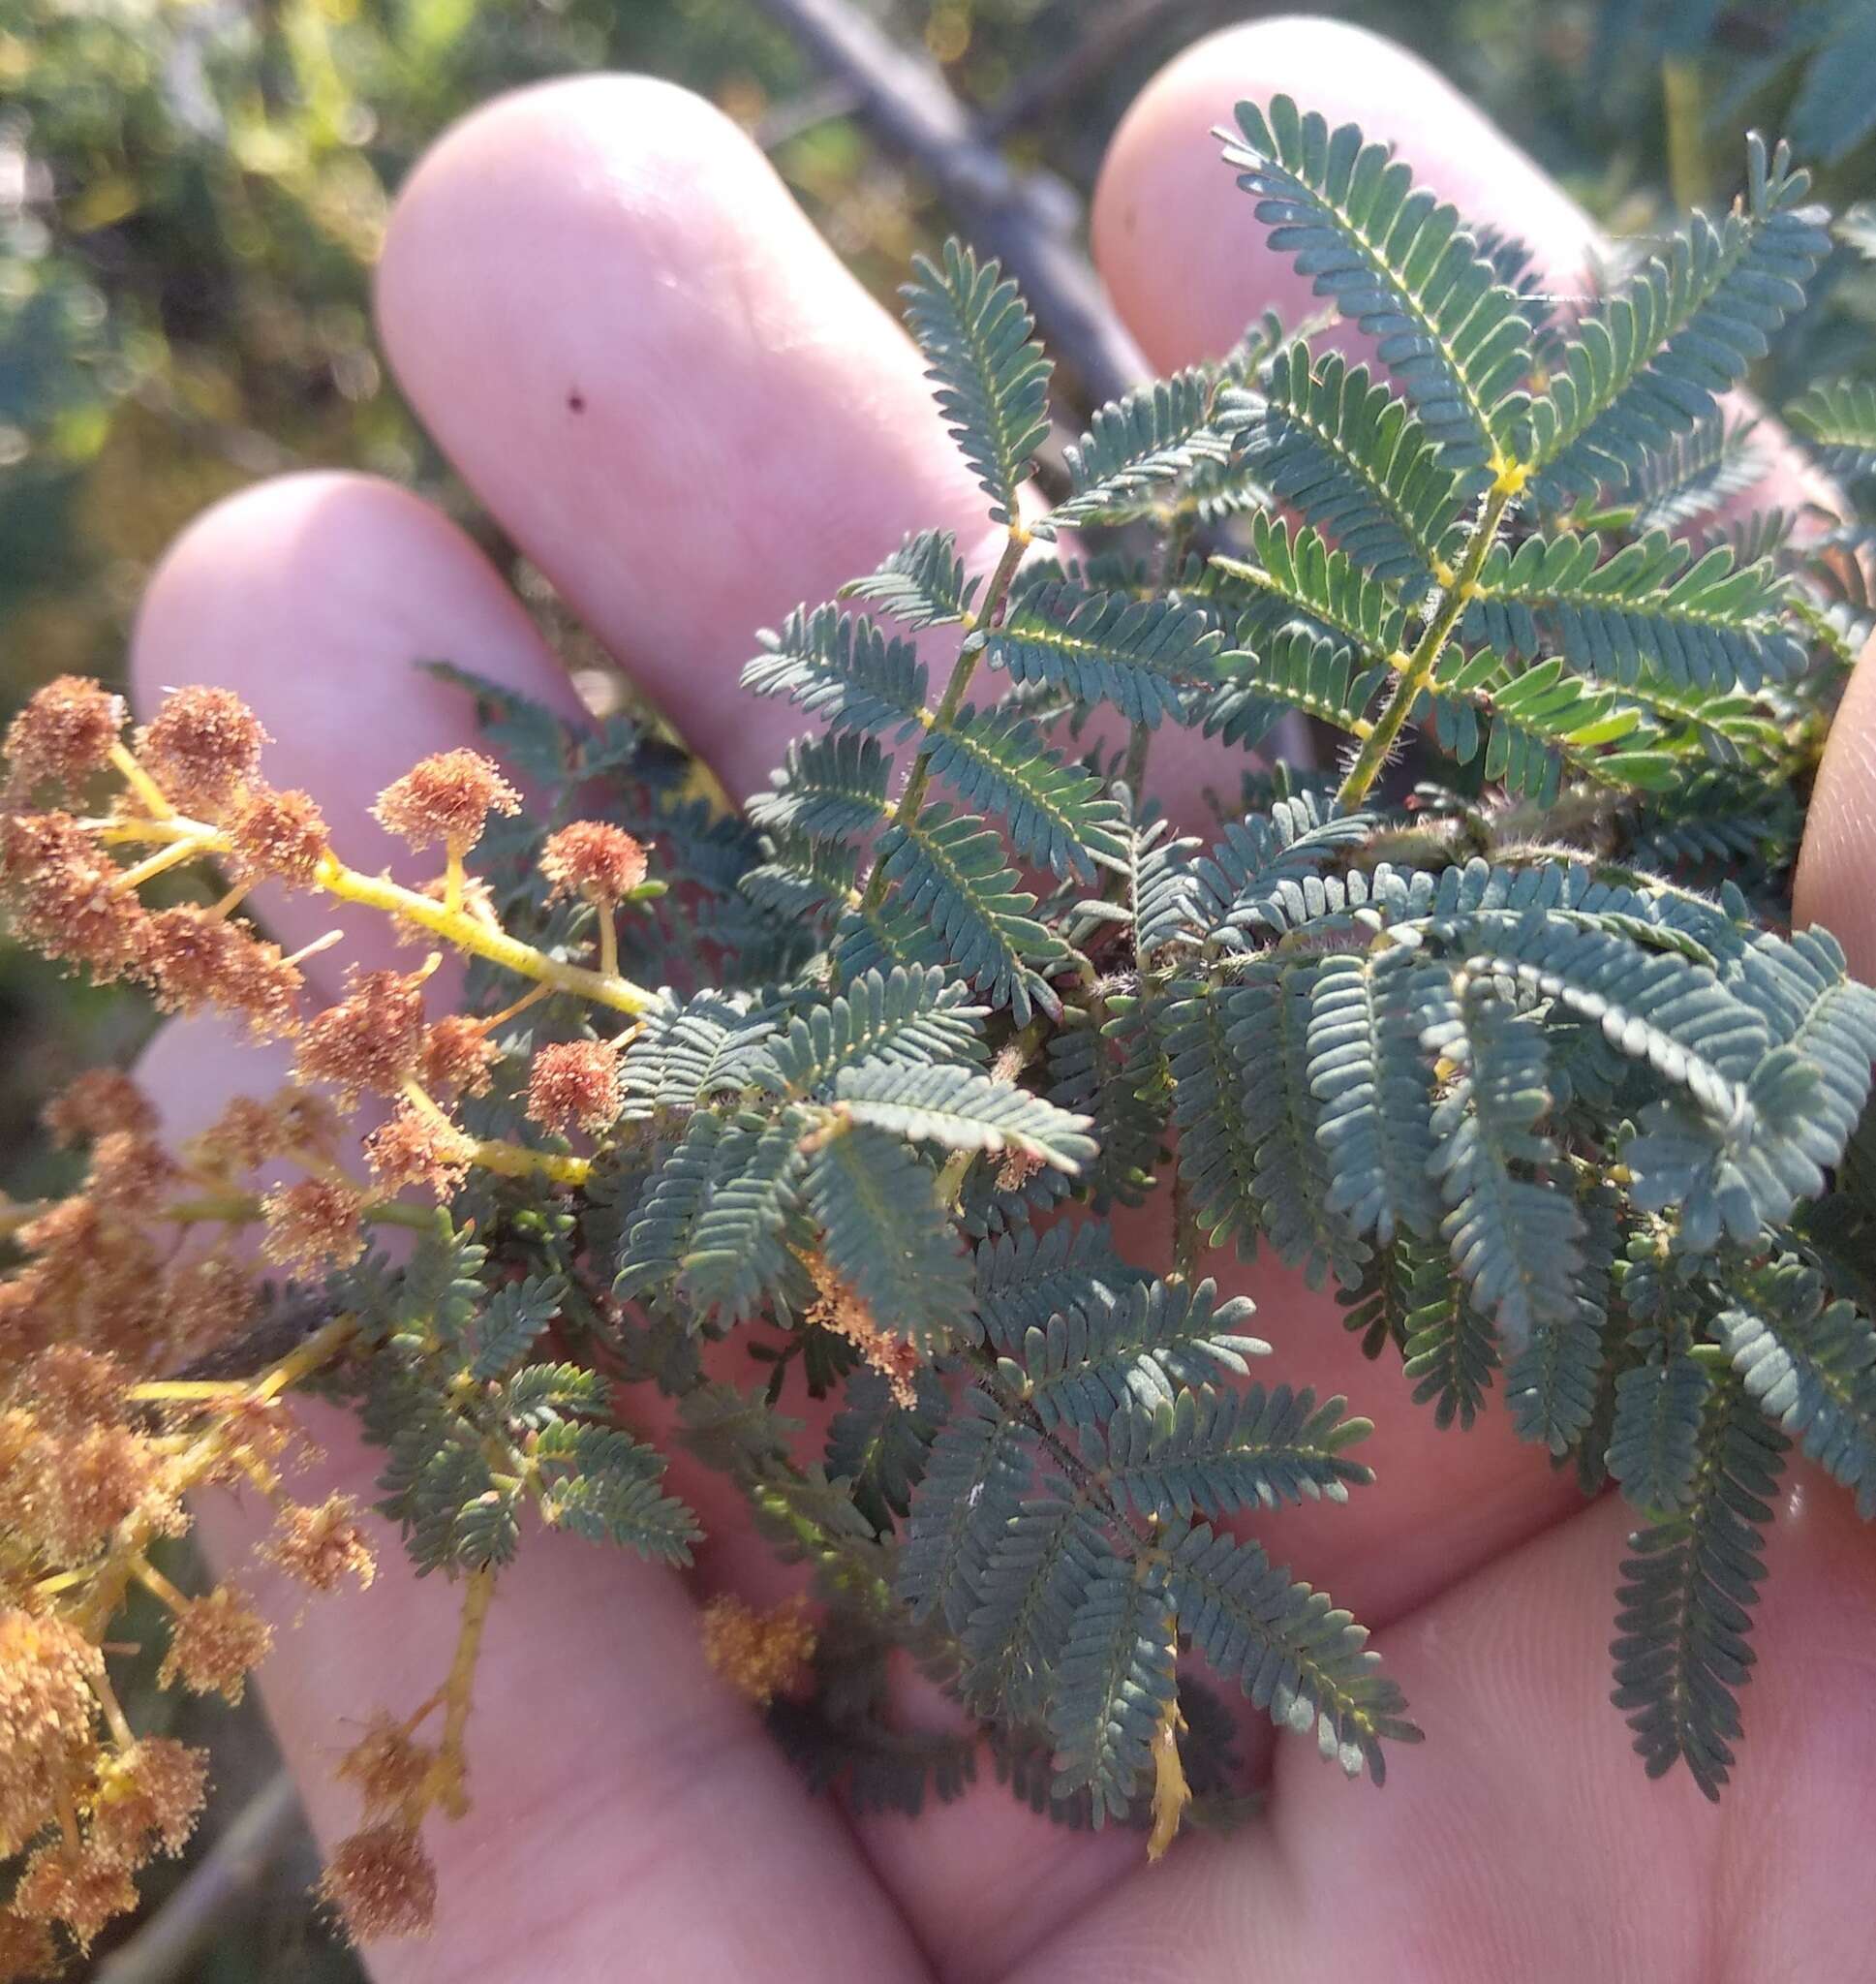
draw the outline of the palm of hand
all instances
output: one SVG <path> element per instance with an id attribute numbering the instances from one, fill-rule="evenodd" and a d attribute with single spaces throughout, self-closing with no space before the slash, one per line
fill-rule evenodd
<path id="1" fill-rule="evenodd" d="M 1492 1414 L 1469 1437 L 1436 1431 L 1394 1368 L 1365 1365 L 1331 1305 L 1285 1277 L 1251 1276 L 1278 1376 L 1343 1392 L 1380 1426 L 1368 1450 L 1381 1493 L 1284 1515 L 1274 1547 L 1373 1625 L 1430 1739 L 1376 1794 L 1348 1785 L 1299 1744 L 1274 1746 L 1267 1814 L 1234 1838 L 1189 1843 L 1149 1873 L 1134 1835 L 1066 1835 L 988 1786 L 909 1825 L 811 1803 L 752 1717 L 701 1667 L 693 1605 L 700 1591 L 759 1585 L 764 1569 L 719 1495 L 701 1494 L 715 1534 L 690 1585 L 560 1537 L 531 1538 L 491 1623 L 472 1752 L 474 1814 L 440 1839 L 442 1918 L 435 1941 L 379 1955 L 382 1977 L 985 1977 L 1391 1978 L 1851 1978 L 1876 1974 L 1845 1872 L 1847 1845 L 1876 1815 L 1876 1719 L 1858 1699 L 1876 1606 L 1853 1587 L 1871 1560 L 1842 1496 L 1800 1469 L 1772 1536 L 1768 1604 L 1741 1769 L 1718 1813 L 1684 1777 L 1647 1783 L 1606 1699 L 1613 1586 L 1630 1518 L 1610 1501 L 1588 1507 Z M 761 783 L 790 725 L 733 687 L 752 628 L 868 567 L 907 529 L 980 519 L 982 507 L 943 438 L 908 345 L 840 269 L 747 144 L 696 101 L 654 83 L 593 80 L 528 93 L 481 113 L 439 147 L 401 201 L 380 278 L 384 340 L 407 391 L 484 503 L 736 790 Z M 417 756 L 460 739 L 464 709 L 407 664 L 439 653 L 571 709 L 565 679 L 494 573 L 453 525 L 385 483 L 320 475 L 261 486 L 212 512 L 170 554 L 138 627 L 137 682 L 223 681 L 241 690 L 276 735 L 276 775 L 312 789 L 355 849 L 371 795 Z M 1473 220 L 1500 222 L 1568 282 L 1588 242 L 1576 209 L 1440 82 L 1354 31 L 1290 20 L 1215 37 L 1151 84 L 1118 138 L 1096 201 L 1095 244 L 1119 309 L 1164 368 L 1220 350 L 1260 304 L 1301 305 L 1203 136 L 1235 99 L 1283 89 L 1387 137 Z M 455 1627 L 448 1593 L 394 1575 L 287 1638 L 269 1670 L 268 1704 L 323 1830 L 347 1829 L 347 1801 L 328 1780 L 342 1719 L 428 1691 Z M 1876 945 L 1850 893 L 1862 852 L 1876 679 L 1864 668 L 1821 782 L 1801 881 L 1801 914 L 1830 921 L 1866 970 Z M 144 1073 L 183 1132 L 271 1075 L 207 1024 L 163 1034 Z M 202 1511 L 210 1541 L 231 1551 L 251 1538 L 249 1519 L 226 1507 Z M 370 1472 L 342 1429 L 324 1428 L 336 1474 Z"/>

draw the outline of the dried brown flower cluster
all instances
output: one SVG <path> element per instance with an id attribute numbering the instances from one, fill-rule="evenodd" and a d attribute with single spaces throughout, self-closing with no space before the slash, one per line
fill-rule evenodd
<path id="1" fill-rule="evenodd" d="M 339 1093 L 342 1107 L 352 1107 L 362 1091 L 394 1097 L 415 1070 L 424 1044 L 425 1025 L 422 986 L 428 972 L 400 974 L 385 970 L 352 976 L 345 998 L 308 1021 L 299 1041 L 295 1068 L 301 1080 L 330 1083 Z"/>
<path id="2" fill-rule="evenodd" d="M 171 1624 L 169 1648 L 158 1678 L 166 1686 L 177 1681 L 196 1693 L 218 1693 L 231 1704 L 241 1701 L 249 1672 L 264 1659 L 272 1645 L 273 1630 L 237 1588 L 223 1584 L 201 1598 L 184 1599 L 176 1609 Z"/>
<path id="3" fill-rule="evenodd" d="M 38 788 L 50 787 L 66 792 L 76 791 L 107 765 L 128 718 L 123 700 L 94 681 L 69 675 L 56 678 L 39 690 L 10 725 L 2 747 L 10 768 L 9 797 L 29 797 Z"/>
<path id="4" fill-rule="evenodd" d="M 217 818 L 257 778 L 262 748 L 270 739 L 257 717 L 233 692 L 223 688 L 194 687 L 171 692 L 151 723 L 138 734 L 137 757 L 178 811 L 205 819 Z"/>
<path id="5" fill-rule="evenodd" d="M 598 973 L 530 949 L 502 931 L 489 891 L 461 865 L 494 815 L 514 813 L 520 799 L 489 760 L 467 750 L 428 758 L 380 794 L 376 817 L 417 849 L 443 844 L 448 870 L 418 890 L 344 867 L 315 800 L 261 775 L 266 730 L 231 691 L 182 689 L 130 738 L 120 698 L 70 677 L 40 692 L 8 729 L 0 827 L 0 905 L 26 943 L 100 976 L 136 978 L 167 1011 L 226 1010 L 294 1045 L 295 1083 L 270 1097 L 236 1096 L 206 1129 L 171 1148 L 137 1084 L 112 1070 L 84 1074 L 46 1108 L 47 1134 L 85 1157 L 78 1189 L 42 1206 L 0 1209 L 0 1235 L 17 1259 L 0 1275 L 0 1854 L 28 1853 L 11 1906 L 0 1910 L 0 1976 L 30 1976 L 134 1906 L 138 1868 L 187 1841 L 207 1784 L 202 1753 L 127 1725 L 106 1672 L 111 1622 L 133 1584 L 154 1595 L 168 1614 L 158 1680 L 236 1702 L 275 1629 L 234 1582 L 192 1596 L 169 1582 L 149 1552 L 188 1527 L 187 1494 L 222 1482 L 260 1491 L 276 1508 L 261 1561 L 315 1595 L 371 1583 L 377 1561 L 358 1505 L 342 1494 L 303 1505 L 283 1485 L 293 1430 L 280 1392 L 344 1349 L 349 1323 L 339 1319 L 253 1380 L 194 1380 L 253 1327 L 269 1266 L 313 1278 L 357 1259 L 371 1220 L 419 1217 L 398 1194 L 448 1199 L 476 1166 L 576 1180 L 586 1160 L 474 1137 L 451 1117 L 462 1099 L 488 1096 L 501 1069 L 496 1028 L 551 990 L 568 988 L 631 1014 L 645 996 L 617 979 L 613 914 L 646 883 L 646 850 L 620 828 L 580 821 L 553 835 L 540 864 L 550 890 L 600 912 Z M 428 1812 L 463 1807 L 463 1729 L 490 1577 L 470 1577 L 462 1646 L 446 1687 L 407 1723 L 379 1716 L 340 1770 L 363 1793 L 364 1827 L 337 1849 L 322 1889 L 356 1938 L 422 1933 L 435 1910 L 436 1875 L 418 1833 Z M 354 901 L 514 968 L 533 983 L 501 1014 L 427 1014 L 436 953 L 413 971 L 353 969 L 338 999 L 308 1011 L 301 968 L 234 912 L 261 882 Z M 507 1075 L 532 1122 L 554 1133 L 604 1130 L 620 1108 L 619 1042 L 550 1041 Z M 780 1686 L 810 1642 L 779 1628 L 762 1641 Z M 373 1126 L 348 1121 L 370 1098 L 392 1105 Z M 433 1744 L 414 1731 L 439 1706 L 445 1727 Z M 100 812 L 92 787 L 108 773 L 119 788 Z"/>
<path id="6" fill-rule="evenodd" d="M 914 1404 L 914 1382 L 920 1362 L 912 1344 L 880 1324 L 858 1294 L 839 1277 L 818 1253 L 809 1257 L 807 1264 L 817 1296 L 808 1321 L 846 1339 L 858 1350 L 864 1361 L 887 1380 L 896 1402 L 908 1409 Z"/>
<path id="7" fill-rule="evenodd" d="M 491 813 L 511 815 L 519 811 L 520 797 L 492 761 L 474 750 L 458 749 L 428 757 L 382 792 L 373 810 L 382 824 L 417 850 L 440 843 L 459 857 L 479 842 Z"/>
<path id="8" fill-rule="evenodd" d="M 543 844 L 538 866 L 551 884 L 550 900 L 576 895 L 602 907 L 615 907 L 647 880 L 648 864 L 647 851 L 636 839 L 617 826 L 596 821 L 576 822 L 549 836 Z"/>
<path id="9" fill-rule="evenodd" d="M 321 1881 L 320 1894 L 338 1911 L 351 1938 L 357 1941 L 426 1936 L 434 1925 L 437 1898 L 437 1872 L 415 1827 L 389 1819 L 350 1836 L 335 1850 Z"/>
<path id="10" fill-rule="evenodd" d="M 527 1115 L 549 1130 L 563 1132 L 576 1128 L 595 1132 L 605 1129 L 619 1113 L 619 1054 L 615 1045 L 597 1039 L 545 1044 L 536 1052 L 530 1072 L 527 1096 Z"/>
<path id="11" fill-rule="evenodd" d="M 57 1833 L 28 1857 L 8 1914 L 0 1917 L 0 1958 L 43 1963 L 53 1951 L 48 1925 L 62 1924 L 82 1951 L 109 1919 L 136 1906 L 135 1872 L 156 1854 L 179 1852 L 194 1830 L 206 1795 L 207 1760 L 203 1752 L 167 1738 L 99 1741 L 108 1697 L 103 1656 L 76 1628 L 55 1616 L 15 1607 L 0 1611 L 0 1853 L 15 1854 L 56 1821 Z"/>
<path id="12" fill-rule="evenodd" d="M 798 1682 L 815 1651 L 817 1635 L 803 1601 L 797 1597 L 761 1612 L 731 1596 L 724 1595 L 712 1598 L 702 1611 L 701 1643 L 707 1663 L 742 1696 L 758 1707 L 766 1707 L 777 1693 L 785 1691 Z"/>

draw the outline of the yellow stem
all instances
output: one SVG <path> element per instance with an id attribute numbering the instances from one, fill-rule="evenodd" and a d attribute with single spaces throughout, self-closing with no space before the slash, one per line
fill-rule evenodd
<path id="1" fill-rule="evenodd" d="M 195 859 L 207 851 L 204 846 L 188 840 L 181 840 L 152 854 L 134 866 L 121 872 L 112 885 L 115 892 L 127 892 L 161 874 Z"/>
<path id="2" fill-rule="evenodd" d="M 468 914 L 396 884 L 384 876 L 367 876 L 327 853 L 316 871 L 315 885 L 338 899 L 376 910 L 438 935 L 458 948 L 549 987 L 634 1016 L 657 1008 L 657 995 L 628 979 L 556 959 Z M 202 853 L 227 852 L 228 836 L 208 824 L 169 814 L 146 820 L 113 820 L 101 824 L 98 836 L 107 843 L 200 841 Z"/>
<path id="3" fill-rule="evenodd" d="M 287 965 L 298 966 L 309 958 L 331 948 L 343 940 L 344 932 L 335 928 L 311 941 L 283 960 Z"/>
<path id="4" fill-rule="evenodd" d="M 485 1140 L 475 1145 L 472 1162 L 503 1176 L 519 1177 L 539 1174 L 559 1183 L 574 1186 L 582 1185 L 591 1174 L 591 1160 L 581 1157 L 544 1152 L 500 1140 Z"/>
<path id="5" fill-rule="evenodd" d="M 237 908 L 251 892 L 255 884 L 251 881 L 237 884 L 228 890 L 212 907 L 211 914 L 218 918 L 226 918 Z M 338 933 L 331 933 L 335 939 Z"/>
<path id="6" fill-rule="evenodd" d="M 615 913 L 609 904 L 598 905 L 600 968 L 606 977 L 618 976 L 618 956 Z"/>
<path id="7" fill-rule="evenodd" d="M 139 1553 L 132 1557 L 129 1567 L 132 1576 L 153 1594 L 172 1612 L 181 1612 L 189 1602 L 185 1596 L 163 1574 L 147 1562 Z"/>
<path id="8" fill-rule="evenodd" d="M 550 996 L 555 988 L 542 982 L 534 986 L 526 993 L 496 1013 L 477 1019 L 476 1023 L 477 1031 L 484 1035 L 505 1024 L 537 1003 Z"/>
<path id="9" fill-rule="evenodd" d="M 448 1816 L 459 1819 L 468 1810 L 464 1739 L 472 1707 L 473 1686 L 489 1606 L 495 1587 L 495 1570 L 486 1566 L 471 1573 L 467 1579 L 457 1647 L 443 1693 L 445 1720 L 439 1749 L 424 1786 L 424 1803 L 437 1802 Z"/>
<path id="10" fill-rule="evenodd" d="M 172 1401 L 214 1401 L 234 1399 L 245 1394 L 247 1386 L 244 1380 L 176 1380 L 140 1382 L 128 1388 L 124 1396 L 132 1403 L 153 1403 Z"/>
<path id="11" fill-rule="evenodd" d="M 462 851 L 451 843 L 446 850 L 446 861 L 443 906 L 446 913 L 453 914 L 460 910 L 464 894 L 465 875 Z"/>
<path id="12" fill-rule="evenodd" d="M 137 1739 L 107 1674 L 101 1667 L 92 1684 L 103 1710 L 113 1740 L 119 1749 L 127 1750 L 134 1746 Z"/>
<path id="13" fill-rule="evenodd" d="M 590 1160 L 541 1151 L 504 1140 L 490 1139 L 474 1143 L 471 1162 L 507 1177 L 543 1174 L 558 1182 L 575 1185 L 585 1182 L 591 1171 Z M 430 1120 L 461 1135 L 459 1129 L 414 1076 L 403 1083 L 402 1092 L 415 1108 Z"/>
<path id="14" fill-rule="evenodd" d="M 173 809 L 156 782 L 135 758 L 127 747 L 120 741 L 110 746 L 109 760 L 154 821 L 165 822 L 173 818 Z"/>
<path id="15" fill-rule="evenodd" d="M 1527 464 L 1501 464 L 1484 502 L 1482 512 L 1452 583 L 1444 587 L 1413 651 L 1399 669 L 1392 698 L 1363 745 L 1338 791 L 1338 804 L 1344 813 L 1359 807 L 1386 763 L 1400 729 L 1431 677 L 1447 641 L 1464 612 L 1505 512 L 1528 477 Z"/>
<path id="16" fill-rule="evenodd" d="M 548 956 L 501 930 L 480 923 L 459 910 L 451 912 L 434 900 L 406 889 L 384 877 L 367 877 L 327 855 L 319 872 L 319 884 L 340 899 L 374 908 L 429 930 L 463 949 L 548 986 L 633 1015 L 653 1009 L 658 1004 L 656 995 L 622 977 L 572 965 Z"/>

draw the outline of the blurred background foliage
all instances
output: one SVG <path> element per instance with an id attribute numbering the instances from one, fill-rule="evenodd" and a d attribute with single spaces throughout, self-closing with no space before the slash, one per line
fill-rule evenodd
<path id="1" fill-rule="evenodd" d="M 118 674 L 128 623 L 150 564 L 191 515 L 252 479 L 293 467 L 351 465 L 418 486 L 465 521 L 499 558 L 508 554 L 410 417 L 372 348 L 369 274 L 391 199 L 415 158 L 448 122 L 500 90 L 558 73 L 614 67 L 651 70 L 708 95 L 752 131 L 845 257 L 882 294 L 951 223 L 915 168 L 875 145 L 842 87 L 816 74 L 760 0 L 0 0 L 0 722 L 33 686 L 62 670 Z M 1447 70 L 1617 234 L 1645 233 L 1669 208 L 1731 198 L 1746 123 L 1787 133 L 1830 190 L 1868 183 L 1876 156 L 1876 0 L 1811 0 L 1777 7 L 1695 0 L 1380 0 L 1320 9 L 1386 31 Z M 1059 176 L 1067 199 L 1086 200 L 1106 140 L 1140 78 L 1192 36 L 1256 9 L 1184 0 L 851 0 L 906 46 L 921 47 L 1013 162 Z M 149 1021 L 132 994 L 91 991 L 0 946 L 0 1187 L 28 1198 L 54 1181 L 31 1120 L 45 1090 L 92 1059 L 129 1058 Z M 304 1904 L 310 1849 L 290 1838 L 173 1976 L 326 1980 L 358 1974 Z M 1845 254 L 1768 388 L 1774 400 L 1816 371 L 1857 369 L 1876 316 L 1869 266 Z M 219 1743 L 222 1821 L 248 1804 L 272 1768 L 251 1706 L 246 1746 Z M 159 1973 L 116 1968 L 103 1951 L 97 1974 L 128 1984 Z M 142 1727 L 189 1711 L 143 1704 Z M 211 1821 L 178 1882 L 218 1836 Z"/>

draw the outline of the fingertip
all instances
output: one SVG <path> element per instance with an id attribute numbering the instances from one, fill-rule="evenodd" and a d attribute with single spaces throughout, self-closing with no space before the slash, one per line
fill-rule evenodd
<path id="1" fill-rule="evenodd" d="M 277 479 L 237 493 L 206 512 L 174 542 L 151 580 L 133 631 L 130 666 L 134 699 L 146 714 L 167 688 L 199 681 L 234 689 L 252 705 L 274 739 L 265 766 L 274 783 L 309 788 L 335 822 L 345 816 L 348 846 L 376 862 L 391 857 L 392 845 L 362 814 L 380 789 L 427 753 L 463 740 L 474 722 L 464 695 L 422 669 L 424 661 L 446 660 L 576 715 L 577 698 L 521 605 L 465 533 L 419 498 L 390 482 L 361 474 L 319 472 Z"/>
<path id="2" fill-rule="evenodd" d="M 391 365 L 433 435 L 514 538 L 684 732 L 735 784 L 748 786 L 772 764 L 778 725 L 730 701 L 755 630 L 870 568 L 910 529 L 967 525 L 982 509 L 943 431 L 917 356 L 897 323 L 842 266 L 757 148 L 723 114 L 688 92 L 644 78 L 612 76 L 541 85 L 494 102 L 446 134 L 413 175 L 393 216 L 379 275 L 378 318 Z"/>
<path id="3" fill-rule="evenodd" d="M 1871 862 L 1876 861 L 1876 641 L 1870 642 L 1860 659 L 1832 725 L 1814 788 L 1794 889 L 1794 926 L 1823 925 L 1842 944 L 1852 971 L 1864 980 L 1876 980 L 1876 895 L 1870 888 Z"/>
<path id="4" fill-rule="evenodd" d="M 1474 224 L 1492 223 L 1522 240 L 1552 283 L 1581 288 L 1594 232 L 1589 221 L 1535 163 L 1436 72 L 1399 45 L 1353 23 L 1286 15 L 1228 28 L 1195 42 L 1150 80 L 1115 134 L 1096 188 L 1092 217 L 1093 254 L 1118 307 L 1156 367 L 1170 368 L 1220 354 L 1268 306 L 1291 324 L 1316 306 L 1307 282 L 1271 249 L 1209 133 L 1231 120 L 1234 104 L 1285 92 L 1337 124 L 1354 120 L 1369 138 L 1395 143 L 1417 175 Z"/>

